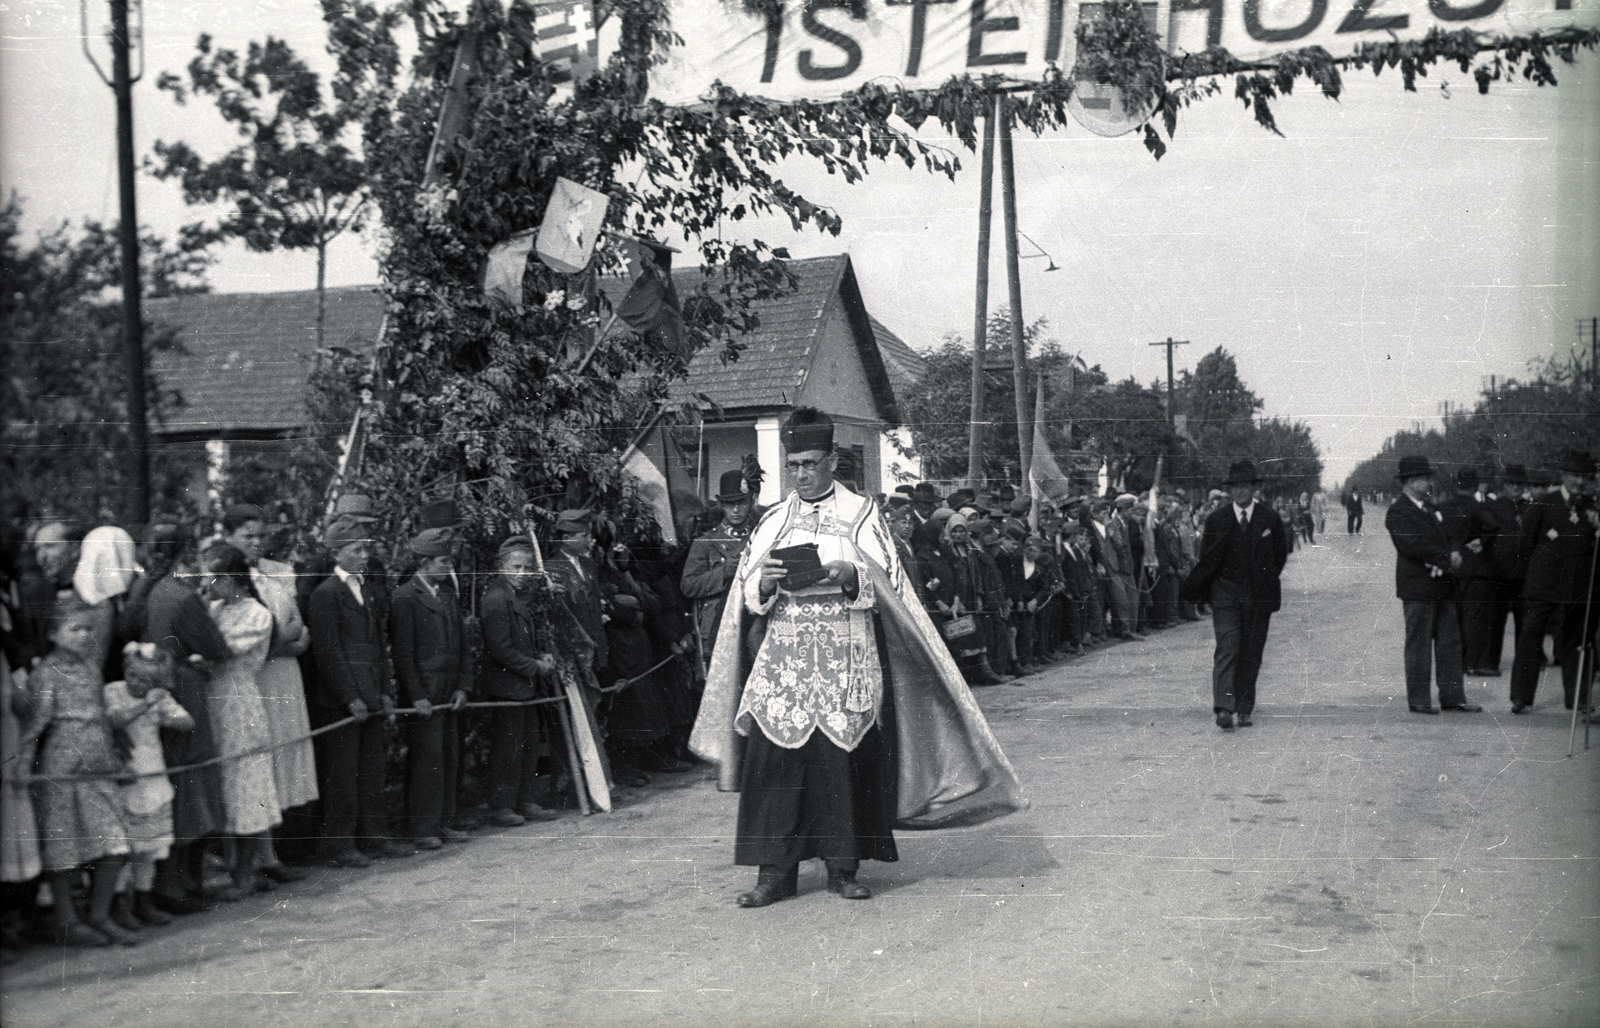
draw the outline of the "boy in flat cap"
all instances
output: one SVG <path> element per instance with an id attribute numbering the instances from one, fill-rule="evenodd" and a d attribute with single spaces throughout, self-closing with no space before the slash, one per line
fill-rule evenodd
<path id="1" fill-rule="evenodd" d="M 384 787 L 386 759 L 385 717 L 392 718 L 396 704 L 384 620 L 368 576 L 372 545 L 367 526 L 346 520 L 330 526 L 323 539 L 334 560 L 334 572 L 310 595 L 310 626 L 317 671 L 313 700 L 317 724 L 330 724 L 352 715 L 356 721 L 318 737 L 317 760 L 323 779 L 320 791 L 324 809 L 323 842 L 325 859 L 337 866 L 366 867 L 372 857 L 404 857 L 417 852 L 413 846 L 386 838 Z"/>
<path id="2" fill-rule="evenodd" d="M 439 849 L 444 842 L 464 842 L 468 835 L 451 827 L 456 817 L 457 779 L 459 764 L 459 713 L 468 701 L 473 688 L 472 666 L 464 636 L 462 612 L 455 584 L 454 555 L 457 543 L 454 527 L 425 528 L 411 540 L 411 550 L 420 562 L 413 577 L 394 592 L 389 624 L 399 697 L 420 713 L 406 720 L 408 820 L 412 843 L 422 849 Z"/>

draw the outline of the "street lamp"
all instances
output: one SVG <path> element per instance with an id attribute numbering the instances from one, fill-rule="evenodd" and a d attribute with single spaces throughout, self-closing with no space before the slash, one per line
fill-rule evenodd
<path id="1" fill-rule="evenodd" d="M 150 465 L 146 403 L 146 383 L 142 331 L 138 228 L 135 192 L 131 86 L 144 75 L 142 0 L 110 0 L 111 28 L 107 38 L 112 50 L 112 73 L 109 79 L 89 48 L 87 0 L 80 0 L 80 24 L 82 50 L 99 77 L 114 91 L 117 117 L 117 155 L 120 202 L 119 238 L 120 242 L 124 356 L 127 376 L 129 434 L 136 461 L 136 496 L 133 521 L 142 525 L 150 519 Z M 132 74 L 130 56 L 136 39 L 139 51 L 139 73 Z M 137 34 L 130 32 L 130 10 L 137 21 Z"/>

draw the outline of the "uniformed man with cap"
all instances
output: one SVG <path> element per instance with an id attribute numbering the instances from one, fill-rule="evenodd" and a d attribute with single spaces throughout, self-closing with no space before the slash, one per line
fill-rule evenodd
<path id="1" fill-rule="evenodd" d="M 1441 709 L 1471 712 L 1482 711 L 1481 706 L 1468 702 L 1464 688 L 1456 577 L 1463 565 L 1463 553 L 1446 526 L 1444 514 L 1431 500 L 1435 472 L 1426 456 L 1412 455 L 1400 457 L 1397 475 L 1402 491 L 1386 513 L 1385 526 L 1397 551 L 1396 588 L 1405 619 L 1404 667 L 1409 709 L 1414 713 L 1437 715 Z M 1433 678 L 1437 681 L 1439 707 L 1432 705 Z"/>
<path id="2" fill-rule="evenodd" d="M 754 494 L 742 470 L 728 470 L 721 476 L 717 500 L 723 511 L 723 520 L 708 533 L 694 540 L 686 559 L 680 585 L 682 594 L 695 602 L 695 622 L 703 660 L 708 662 L 715 643 L 725 601 L 753 525 Z"/>
<path id="3" fill-rule="evenodd" d="M 546 571 L 564 592 L 567 603 L 593 648 L 596 672 L 607 667 L 608 651 L 604 627 L 605 614 L 597 564 L 593 557 L 592 511 L 585 509 L 566 509 L 558 514 L 555 528 L 558 550 L 546 564 Z"/>

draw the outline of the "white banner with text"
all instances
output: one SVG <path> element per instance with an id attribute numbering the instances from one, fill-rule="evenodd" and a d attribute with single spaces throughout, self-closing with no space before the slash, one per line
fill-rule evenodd
<path id="1" fill-rule="evenodd" d="M 937 87 L 953 76 L 998 74 L 1020 81 L 1038 80 L 1052 64 L 1070 72 L 1074 62 L 1076 24 L 1094 18 L 1098 3 L 1063 0 L 783 0 L 776 17 L 747 10 L 741 0 L 673 0 L 672 29 L 684 39 L 651 74 L 651 95 L 670 104 L 692 104 L 718 81 L 741 92 L 777 100 L 829 100 L 871 82 L 911 89 Z M 1146 14 L 1170 53 L 1195 53 L 1219 45 L 1241 60 L 1258 60 L 1291 50 L 1319 45 L 1335 56 L 1350 55 L 1360 43 L 1420 39 L 1436 28 L 1451 31 L 1469 29 L 1487 36 L 1512 36 L 1600 25 L 1600 0 L 1164 0 L 1145 4 Z"/>

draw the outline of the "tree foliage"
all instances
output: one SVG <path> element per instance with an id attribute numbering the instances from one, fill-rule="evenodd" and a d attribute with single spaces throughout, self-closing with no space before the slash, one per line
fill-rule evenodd
<path id="1" fill-rule="evenodd" d="M 398 12 L 382 13 L 370 5 L 339 3 L 339 44 L 346 50 L 326 94 L 320 78 L 286 42 L 275 38 L 250 43 L 245 53 L 215 46 L 209 33 L 200 36 L 185 79 L 168 72 L 159 77 L 158 86 L 182 106 L 192 97 L 208 98 L 243 142 L 216 159 L 206 159 L 185 142 L 154 142 L 155 159 L 145 165 L 157 178 L 179 180 L 186 203 L 230 205 L 214 231 L 220 238 L 237 238 L 258 253 L 289 249 L 312 250 L 317 257 L 317 345 L 322 345 L 327 247 L 339 234 L 361 230 L 369 213 L 368 166 L 352 145 L 399 70 L 398 49 L 385 43 L 386 34 L 398 21 Z M 363 51 L 359 62 L 347 58 L 355 48 Z"/>
<path id="2" fill-rule="evenodd" d="M 1057 461 L 1080 491 L 1093 491 L 1101 465 L 1107 467 L 1110 488 L 1145 489 L 1153 482 L 1157 457 L 1165 460 L 1164 485 L 1204 490 L 1222 482 L 1232 461 L 1243 456 L 1257 461 L 1263 471 L 1268 495 L 1320 489 L 1322 459 L 1305 423 L 1255 417 L 1263 404 L 1240 379 L 1234 358 L 1220 347 L 1174 383 L 1179 412 L 1188 411 L 1187 439 L 1168 431 L 1164 384 L 1142 384 L 1132 377 L 1113 383 L 1100 365 L 1084 366 L 1045 335 L 1047 324 L 1042 318 L 1029 327 L 1028 382 L 1046 377 L 1045 407 L 1033 412 Z M 968 459 L 971 347 L 960 335 L 952 334 L 928 358 L 928 373 L 916 394 L 900 402 L 926 477 L 942 480 L 964 477 Z M 1012 378 L 1008 370 L 989 374 L 985 400 L 986 421 L 985 469 L 990 481 L 1019 484 Z M 1007 332 L 1008 314 L 1002 309 L 991 315 L 991 333 Z"/>
<path id="3" fill-rule="evenodd" d="M 1366 494 L 1396 492 L 1395 476 L 1400 456 L 1419 455 L 1428 457 L 1447 481 L 1463 468 L 1473 468 L 1486 475 L 1500 475 L 1507 465 L 1520 465 L 1538 480 L 1553 481 L 1562 453 L 1569 450 L 1600 451 L 1600 378 L 1577 362 L 1534 362 L 1528 380 L 1507 379 L 1484 389 L 1472 409 L 1448 411 L 1439 427 L 1417 427 L 1392 435 L 1375 456 L 1359 464 L 1344 486 Z"/>
<path id="4" fill-rule="evenodd" d="M 124 519 L 132 508 L 136 483 L 132 479 L 121 327 L 118 228 L 86 220 L 77 230 L 64 223 L 30 244 L 21 235 L 22 202 L 13 194 L 0 213 L 0 363 L 6 371 L 0 382 L 0 406 L 5 412 L 2 459 L 8 515 Z M 211 261 L 204 232 L 184 231 L 175 245 L 144 232 L 141 245 L 142 275 L 148 297 L 206 290 L 205 272 Z M 158 509 L 178 510 L 186 477 L 178 456 L 157 446 L 152 451 L 152 493 Z M 181 396 L 147 372 L 147 408 L 152 423 L 157 425 L 181 405 Z M 144 337 L 147 357 L 176 345 L 172 330 L 147 322 Z"/>

